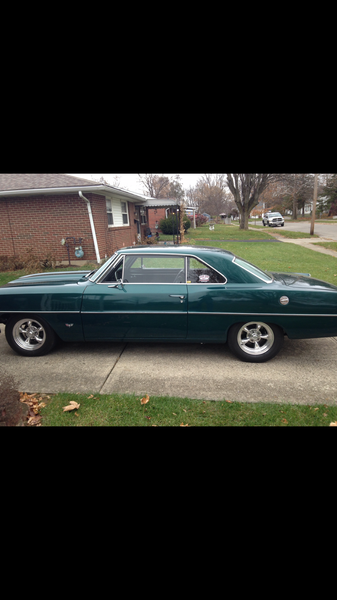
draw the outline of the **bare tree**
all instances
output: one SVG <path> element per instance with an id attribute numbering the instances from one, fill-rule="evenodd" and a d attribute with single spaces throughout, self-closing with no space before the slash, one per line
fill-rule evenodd
<path id="1" fill-rule="evenodd" d="M 306 202 L 312 202 L 314 186 L 314 174 L 304 173 L 296 173 L 292 174 L 288 173 L 279 175 L 279 182 L 281 187 L 281 191 L 280 195 L 283 199 L 284 206 L 292 210 L 292 218 L 296 220 L 298 215 L 298 211 L 301 210 L 304 214 L 304 206 Z"/>
<path id="2" fill-rule="evenodd" d="M 103 184 L 110 185 L 114 187 L 120 187 L 120 177 L 116 175 L 112 176 L 111 181 L 109 182 L 104 179 L 102 175 L 99 179 L 94 177 L 91 174 L 91 177 L 93 180 Z"/>
<path id="3" fill-rule="evenodd" d="M 259 202 L 260 197 L 262 193 L 273 180 L 275 180 L 275 175 L 271 174 L 227 174 L 227 184 L 234 198 L 235 203 L 240 213 L 240 229 L 248 229 L 248 219 L 251 211 Z"/>
<path id="4" fill-rule="evenodd" d="M 225 174 L 204 174 L 199 179 L 194 189 L 194 200 L 199 208 L 200 212 L 206 212 L 213 216 L 218 215 L 223 212 L 229 212 L 231 208 L 231 198 L 228 193 Z"/>
<path id="5" fill-rule="evenodd" d="M 184 195 L 184 192 L 180 182 L 180 178 L 178 174 L 171 177 L 155 174 L 138 174 L 140 183 L 142 184 L 145 191 L 151 198 L 164 198 L 175 197 L 180 201 Z"/>

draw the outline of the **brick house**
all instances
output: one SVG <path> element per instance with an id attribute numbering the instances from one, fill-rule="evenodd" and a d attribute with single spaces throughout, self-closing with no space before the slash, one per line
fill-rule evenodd
<path id="1" fill-rule="evenodd" d="M 144 204 L 143 208 L 147 210 L 147 220 L 148 226 L 154 234 L 157 230 L 160 232 L 159 224 L 161 219 L 167 218 L 169 214 L 173 212 L 179 205 L 175 199 L 171 199 L 147 198 Z"/>
<path id="2" fill-rule="evenodd" d="M 67 242 L 72 264 L 82 263 L 75 258 L 75 246 L 80 244 L 84 253 L 82 260 L 99 262 L 121 247 L 131 245 L 137 242 L 137 233 L 143 237 L 145 229 L 148 225 L 147 197 L 108 185 L 64 174 L 0 174 L 0 255 L 13 256 L 24 253 L 30 247 L 35 254 L 43 259 L 50 250 L 57 261 L 68 262 L 67 246 L 62 244 L 62 240 Z"/>

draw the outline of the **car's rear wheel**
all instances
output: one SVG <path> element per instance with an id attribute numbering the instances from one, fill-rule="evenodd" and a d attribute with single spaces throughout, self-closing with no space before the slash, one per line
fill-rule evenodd
<path id="1" fill-rule="evenodd" d="M 22 316 L 14 316 L 10 318 L 6 325 L 5 333 L 7 341 L 14 351 L 25 356 L 41 356 L 47 354 L 54 346 L 57 340 L 57 337 L 51 327 L 40 317 L 36 318 L 32 315 Z"/>
<path id="2" fill-rule="evenodd" d="M 249 321 L 251 322 L 235 324 L 231 327 L 228 333 L 228 345 L 230 349 L 237 357 L 246 362 L 265 362 L 271 359 L 279 352 L 283 345 L 284 337 L 282 330 L 277 326 L 273 324 L 268 324 L 258 321 Z"/>
<path id="3" fill-rule="evenodd" d="M 266 226 L 266 224 L 263 220 L 263 226 Z"/>

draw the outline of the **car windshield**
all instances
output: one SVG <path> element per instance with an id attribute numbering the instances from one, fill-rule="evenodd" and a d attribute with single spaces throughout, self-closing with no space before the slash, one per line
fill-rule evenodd
<path id="1" fill-rule="evenodd" d="M 114 253 L 111 257 L 111 258 L 104 262 L 104 263 L 98 270 L 94 271 L 91 272 L 88 277 L 91 281 L 96 281 L 100 276 L 107 268 L 116 258 L 118 253 Z"/>
<path id="2" fill-rule="evenodd" d="M 282 215 L 280 213 L 276 212 L 272 213 L 269 213 L 268 216 L 275 217 L 281 217 Z"/>

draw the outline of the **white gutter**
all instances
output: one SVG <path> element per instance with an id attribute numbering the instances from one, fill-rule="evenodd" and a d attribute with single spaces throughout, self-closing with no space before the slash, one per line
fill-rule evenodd
<path id="1" fill-rule="evenodd" d="M 83 195 L 81 191 L 78 191 L 79 195 L 87 204 L 88 211 L 89 217 L 92 233 L 94 244 L 96 255 L 97 263 L 100 264 L 101 260 L 100 258 L 95 229 L 92 213 L 91 208 L 90 201 Z"/>

